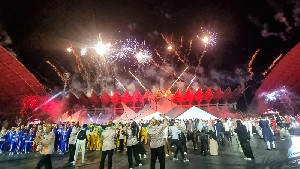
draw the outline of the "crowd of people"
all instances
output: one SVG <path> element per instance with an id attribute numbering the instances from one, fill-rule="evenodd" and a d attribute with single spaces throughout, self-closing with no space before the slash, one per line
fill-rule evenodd
<path id="1" fill-rule="evenodd" d="M 51 158 L 51 154 L 56 151 L 60 154 L 69 153 L 69 163 L 76 164 L 78 153 L 81 152 L 82 163 L 85 163 L 85 151 L 89 150 L 93 151 L 102 150 L 102 155 L 100 165 L 100 169 L 104 169 L 104 161 L 108 155 L 108 169 L 112 168 L 112 157 L 115 150 L 120 152 L 127 151 L 128 163 L 129 168 L 133 168 L 133 155 L 137 166 L 142 166 L 142 158 L 147 158 L 146 151 L 144 145 L 149 143 L 150 147 L 151 161 L 151 169 L 154 169 L 158 157 L 161 169 L 165 169 L 165 158 L 173 155 L 173 160 L 179 160 L 178 155 L 179 151 L 184 163 L 188 162 L 187 153 L 187 141 L 192 141 L 195 152 L 200 148 L 200 152 L 205 156 L 209 154 L 215 156 L 219 154 L 218 147 L 228 144 L 230 147 L 235 139 L 240 151 L 245 154 L 245 160 L 255 160 L 250 144 L 251 137 L 256 134 L 266 142 L 266 150 L 276 149 L 276 146 L 274 133 L 278 132 L 281 139 L 289 139 L 290 135 L 288 129 L 299 125 L 300 121 L 300 116 L 282 116 L 278 115 L 255 118 L 203 120 L 202 119 L 180 120 L 169 120 L 163 115 L 164 120 L 159 121 L 154 118 L 150 121 L 110 121 L 106 124 L 84 124 L 80 127 L 79 123 L 71 122 L 60 122 L 60 124 L 53 124 L 33 125 L 28 123 L 26 126 L 23 125 L 9 129 L 2 126 L 0 142 L 0 153 L 4 155 L 11 155 L 23 153 L 38 152 L 42 154 L 36 168 L 41 168 L 44 164 L 46 168 L 52 168 Z"/>

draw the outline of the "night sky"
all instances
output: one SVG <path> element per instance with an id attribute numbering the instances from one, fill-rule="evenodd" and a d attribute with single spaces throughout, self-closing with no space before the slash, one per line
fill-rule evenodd
<path id="1" fill-rule="evenodd" d="M 259 75 L 266 69 L 279 54 L 285 54 L 300 41 L 300 36 L 300 3 L 296 0 L 253 0 L 249 1 L 231 0 L 190 0 L 186 1 L 180 0 L 107 0 L 103 1 L 97 0 L 30 0 L 24 1 L 10 0 L 1 2 L 0 9 L 1 41 L 5 39 L 3 34 L 7 33 L 12 41 L 7 43 L 1 42 L 2 45 L 16 53 L 17 57 L 38 79 L 41 83 L 50 88 L 62 88 L 63 84 L 53 70 L 46 62 L 48 60 L 72 73 L 76 60 L 65 51 L 70 42 L 77 45 L 84 44 L 97 39 L 99 32 L 106 39 L 136 38 L 147 42 L 152 49 L 164 49 L 166 45 L 159 34 L 163 33 L 167 35 L 173 33 L 179 42 L 180 37 L 184 36 L 185 43 L 192 39 L 194 40 L 193 51 L 202 50 L 195 37 L 201 33 L 201 27 L 218 33 L 216 45 L 207 52 L 201 65 L 204 70 L 214 70 L 220 73 L 227 72 L 234 76 L 235 68 L 240 68 L 247 73 L 247 65 L 256 49 L 261 49 L 253 64 L 254 80 L 263 78 Z M 195 54 L 188 58 L 188 63 L 196 67 L 198 59 Z M 237 85 L 232 82 L 226 82 L 224 86 Z M 218 80 L 218 85 L 222 86 Z"/>

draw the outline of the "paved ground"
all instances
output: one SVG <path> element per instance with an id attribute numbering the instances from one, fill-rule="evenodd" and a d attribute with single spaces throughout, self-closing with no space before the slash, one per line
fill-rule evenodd
<path id="1" fill-rule="evenodd" d="M 179 154 L 180 161 L 172 161 L 172 157 L 166 157 L 166 168 L 169 169 L 196 168 L 219 169 L 275 169 L 300 168 L 300 128 L 295 128 L 290 131 L 293 136 L 291 140 L 283 140 L 277 139 L 276 145 L 278 149 L 270 151 L 265 150 L 267 145 L 255 135 L 251 140 L 251 144 L 255 158 L 255 161 L 244 161 L 244 154 L 237 152 L 237 145 L 234 143 L 231 147 L 230 145 L 220 146 L 220 151 L 219 156 L 202 156 L 196 151 L 192 150 L 192 145 L 188 142 L 188 157 L 190 161 L 186 163 L 183 162 L 181 157 Z M 23 154 L 11 156 L 5 155 L 0 157 L 0 169 L 23 169 L 35 168 L 39 157 L 39 153 L 32 153 L 28 154 Z M 54 168 L 67 169 L 72 168 L 77 168 L 82 169 L 86 168 L 90 169 L 99 168 L 101 153 L 100 151 L 92 152 L 88 151 L 86 154 L 86 164 L 81 166 L 81 160 L 78 160 L 76 167 L 69 164 L 67 164 L 68 154 L 60 155 L 55 153 L 52 157 L 52 163 Z M 126 151 L 122 153 L 118 152 L 114 152 L 113 159 L 113 169 L 124 169 L 128 168 L 127 155 L 126 157 Z M 150 169 L 150 155 L 148 146 L 146 146 L 148 158 L 142 160 L 143 166 L 134 168 L 138 169 Z M 159 168 L 159 164 L 157 161 L 156 168 Z M 80 154 L 78 159 L 81 159 Z"/>

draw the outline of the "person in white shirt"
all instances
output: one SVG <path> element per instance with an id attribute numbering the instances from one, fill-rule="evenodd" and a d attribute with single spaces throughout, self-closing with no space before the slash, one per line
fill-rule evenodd
<path id="1" fill-rule="evenodd" d="M 174 126 L 171 127 L 172 131 L 172 142 L 176 145 L 176 149 L 173 160 L 178 160 L 177 155 L 180 150 L 181 155 L 183 158 L 184 162 L 188 162 L 189 160 L 185 157 L 182 144 L 181 143 L 179 140 L 179 135 L 181 132 L 181 131 L 178 126 L 179 126 L 179 122 L 177 121 L 176 120 Z"/>
<path id="2" fill-rule="evenodd" d="M 76 144 L 75 143 L 76 141 L 76 137 L 79 131 L 79 124 L 77 123 L 73 128 L 71 134 L 70 132 L 69 145 L 69 163 L 72 163 L 74 160 L 75 152 L 76 148 Z"/>
<path id="3" fill-rule="evenodd" d="M 55 136 L 53 132 L 51 132 L 52 130 L 52 126 L 49 124 L 48 124 L 45 130 L 45 133 L 48 135 L 42 140 L 43 148 L 42 146 L 41 156 L 39 162 L 37 164 L 36 169 L 41 169 L 44 165 L 46 169 L 52 169 L 51 154 L 52 154 L 54 150 L 54 146 Z"/>
<path id="4" fill-rule="evenodd" d="M 87 137 L 87 124 L 83 124 L 83 127 L 78 133 L 75 140 L 76 147 L 75 154 L 74 158 L 73 165 L 76 165 L 76 161 L 77 159 L 78 153 L 80 150 L 81 148 L 82 156 L 82 161 L 83 165 L 85 162 L 84 158 L 85 154 L 85 150 Z"/>
<path id="5" fill-rule="evenodd" d="M 223 122 L 223 126 L 225 131 L 225 136 L 226 136 L 228 141 L 231 146 L 232 144 L 231 129 L 230 119 L 229 121 L 226 117 L 225 122 L 224 124 Z"/>
<path id="6" fill-rule="evenodd" d="M 163 123 L 159 125 L 158 124 L 157 120 L 154 118 L 152 118 L 151 123 L 149 127 L 148 133 L 150 140 L 151 158 L 150 168 L 153 169 L 155 169 L 155 165 L 157 157 L 158 157 L 160 164 L 160 169 L 165 169 L 165 162 L 164 147 L 165 141 L 164 143 L 163 134 L 164 136 L 163 130 L 168 127 L 168 122 L 166 117 L 164 116 L 166 115 L 161 115 L 164 119 Z"/>
<path id="7" fill-rule="evenodd" d="M 115 143 L 116 137 L 116 133 L 114 129 L 112 128 L 113 122 L 110 120 L 108 123 L 108 127 L 104 130 L 102 134 L 101 139 L 103 141 L 102 150 L 102 155 L 100 163 L 100 169 L 104 169 L 104 164 L 107 154 L 108 156 L 108 169 L 111 169 L 112 167 L 112 160 L 113 152 L 116 146 Z"/>
<path id="8" fill-rule="evenodd" d="M 143 166 L 142 165 L 139 154 L 138 153 L 138 146 L 137 148 L 138 141 L 137 137 L 138 133 L 138 125 L 137 127 L 135 122 L 135 124 L 130 126 L 130 123 L 127 123 L 126 128 L 126 136 L 127 152 L 129 167 L 131 169 L 133 168 L 133 165 L 132 154 L 134 155 L 136 162 L 139 166 Z"/>

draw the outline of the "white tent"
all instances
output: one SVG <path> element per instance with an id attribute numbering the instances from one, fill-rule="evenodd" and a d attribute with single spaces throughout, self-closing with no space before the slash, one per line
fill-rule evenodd
<path id="1" fill-rule="evenodd" d="M 156 113 L 153 113 L 147 116 L 143 117 L 144 122 L 145 121 L 148 121 L 152 119 L 153 117 L 158 120 L 163 120 L 164 118 L 160 115 L 163 113 L 158 112 L 154 112 Z M 137 119 L 139 120 L 135 120 L 138 122 L 142 119 Z M 170 118 L 166 116 L 167 119 L 171 119 Z"/>
<path id="2" fill-rule="evenodd" d="M 176 119 L 191 119 L 196 118 L 204 120 L 216 119 L 218 118 L 201 109 L 197 107 L 194 106 L 192 107 L 177 117 Z"/>
<path id="3" fill-rule="evenodd" d="M 122 104 L 124 109 L 124 113 L 118 118 L 115 120 L 125 120 L 129 121 L 127 120 L 133 119 L 133 117 L 137 114 L 134 112 L 135 111 L 131 109 L 122 102 L 121 104 Z"/>

